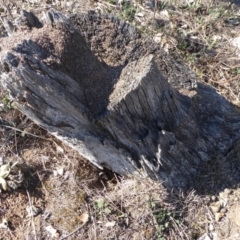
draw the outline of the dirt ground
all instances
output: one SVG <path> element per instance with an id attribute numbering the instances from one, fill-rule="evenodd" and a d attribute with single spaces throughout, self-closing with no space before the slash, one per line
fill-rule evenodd
<path id="1" fill-rule="evenodd" d="M 60 142 L 30 121 L 12 106 L 9 94 L 0 89 L 0 182 L 4 175 L 1 167 L 8 163 L 18 163 L 6 178 L 9 184 L 8 190 L 0 192 L 0 239 L 94 239 L 98 240 L 103 239 L 167 239 L 236 240 L 240 239 L 240 185 L 236 170 L 240 170 L 240 142 L 236 143 L 225 157 L 213 159 L 206 164 L 196 179 L 197 187 L 184 193 L 170 192 L 159 183 L 146 179 L 125 178 L 108 171 L 99 170 L 76 152 Z M 235 111 L 239 111 L 240 68 L 238 50 L 232 44 L 234 38 L 239 37 L 240 23 L 240 1 L 194 1 L 158 1 L 80 0 L 66 1 L 50 0 L 44 1 L 32 0 L 22 1 L 0 1 L 0 11 L 2 23 L 5 17 L 11 20 L 17 17 L 22 9 L 40 14 L 52 7 L 68 15 L 93 10 L 110 14 L 127 21 L 137 28 L 140 33 L 154 39 L 162 48 L 177 60 L 185 64 L 196 73 L 199 80 L 214 87 L 221 94 L 237 106 Z M 8 34 L 2 24 L 0 29 L 2 38 Z"/>

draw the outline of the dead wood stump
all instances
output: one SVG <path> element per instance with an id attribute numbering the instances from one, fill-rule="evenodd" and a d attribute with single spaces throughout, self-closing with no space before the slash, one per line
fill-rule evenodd
<path id="1" fill-rule="evenodd" d="M 11 37 L 0 39 L 1 50 L 0 55 L 0 84 L 9 91 L 19 110 L 36 123 L 73 148 L 100 168 L 106 167 L 122 175 L 133 174 L 139 176 L 145 176 L 165 182 L 166 186 L 170 188 L 186 188 L 194 185 L 193 179 L 202 164 L 215 156 L 225 154 L 228 150 L 240 137 L 240 115 L 238 110 L 212 88 L 197 82 L 195 75 L 184 66 L 174 61 L 150 39 L 143 38 L 132 26 L 111 16 L 97 14 L 93 12 L 67 17 L 52 9 L 40 20 L 31 17 L 30 24 L 28 18 L 29 14 L 24 13 L 22 18 L 17 19 L 17 30 Z M 190 97 L 183 93 L 194 90 L 194 94 Z"/>

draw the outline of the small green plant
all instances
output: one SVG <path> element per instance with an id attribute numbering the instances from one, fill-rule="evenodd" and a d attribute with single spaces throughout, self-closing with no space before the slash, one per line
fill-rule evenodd
<path id="1" fill-rule="evenodd" d="M 23 175 L 21 171 L 17 167 L 18 162 L 13 163 L 15 164 L 10 165 L 9 163 L 5 164 L 0 167 L 0 180 L 1 188 L 6 191 L 9 187 L 15 190 L 15 189 L 19 187 L 23 181 Z"/>
<path id="2" fill-rule="evenodd" d="M 223 7 L 216 8 L 215 6 L 215 8 L 211 8 L 209 11 L 209 14 L 214 16 L 215 19 L 217 19 L 221 17 L 229 15 L 229 13 L 228 9 L 227 9 Z"/>
<path id="3" fill-rule="evenodd" d="M 197 59 L 196 54 L 188 54 L 186 57 L 186 62 L 190 63 L 194 63 L 196 60 Z"/>
<path id="4" fill-rule="evenodd" d="M 116 4 L 116 0 L 108 0 L 109 3 L 115 5 Z"/>
<path id="5" fill-rule="evenodd" d="M 184 39 L 179 39 L 178 44 L 177 46 L 179 50 L 184 51 L 186 51 L 188 46 L 188 44 L 186 40 Z"/>
<path id="6" fill-rule="evenodd" d="M 237 68 L 234 68 L 231 70 L 232 74 L 237 75 L 239 75 L 240 73 L 240 68 L 239 67 L 235 67 Z"/>
<path id="7" fill-rule="evenodd" d="M 158 0 L 156 6 L 159 11 L 161 11 L 167 8 L 168 4 L 167 2 L 159 1 Z"/>
<path id="8" fill-rule="evenodd" d="M 172 223 L 173 219 L 178 225 L 181 221 L 180 218 L 173 212 L 169 210 L 158 205 L 153 199 L 149 199 L 147 206 L 152 209 L 153 216 L 158 226 L 158 229 L 156 233 L 158 239 L 163 240 L 165 239 L 164 234 L 165 233 L 169 230 L 170 227 L 172 227 Z"/>
<path id="9" fill-rule="evenodd" d="M 136 11 L 136 10 L 133 5 L 132 5 L 130 1 L 124 1 L 122 2 L 123 12 L 123 17 L 130 22 L 132 22 L 134 18 Z"/>
<path id="10" fill-rule="evenodd" d="M 148 202 L 147 203 L 147 207 L 152 209 L 156 207 L 156 204 L 154 200 L 150 198 Z"/>
<path id="11" fill-rule="evenodd" d="M 13 102 L 14 103 L 11 99 L 10 95 L 8 94 L 3 94 L 5 95 L 1 96 L 0 101 L 4 106 L 4 111 L 6 111 L 10 109 L 13 109 L 14 108 L 13 104 L 14 106 Z"/>
<path id="12" fill-rule="evenodd" d="M 10 103 L 10 99 L 8 97 L 4 97 L 3 99 L 3 103 L 6 105 L 8 105 Z"/>
<path id="13" fill-rule="evenodd" d="M 103 213 L 109 214 L 111 213 L 111 209 L 109 208 L 107 204 L 104 200 L 105 199 L 100 199 L 96 201 L 95 204 L 96 209 L 98 210 L 100 214 Z"/>
<path id="14" fill-rule="evenodd" d="M 189 3 L 191 4 L 187 3 L 185 3 L 180 6 L 179 7 L 180 9 L 187 10 L 196 10 L 199 6 L 199 4 L 195 3 Z"/>

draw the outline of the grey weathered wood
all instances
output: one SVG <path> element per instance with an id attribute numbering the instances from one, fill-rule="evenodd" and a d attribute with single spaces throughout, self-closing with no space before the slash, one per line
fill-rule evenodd
<path id="1" fill-rule="evenodd" d="M 21 26 L 19 25 L 27 26 L 31 28 L 33 27 L 37 28 L 41 28 L 43 25 L 39 20 L 32 12 L 28 12 L 24 10 L 22 10 L 21 15 L 15 20 L 16 24 L 16 25 Z"/>
<path id="2" fill-rule="evenodd" d="M 154 179 L 163 180 L 168 187 L 185 188 L 194 184 L 192 180 L 204 162 L 215 156 L 225 154 L 228 150 L 240 137 L 240 115 L 237 109 L 210 87 L 197 82 L 195 75 L 184 66 L 176 62 L 160 49 L 149 39 L 145 39 L 131 26 L 110 16 L 98 15 L 92 12 L 68 18 L 51 9 L 42 20 L 44 26 L 40 28 L 32 26 L 32 30 L 15 32 L 11 38 L 0 40 L 2 50 L 0 54 L 0 83 L 4 88 L 9 90 L 19 109 L 37 124 L 43 127 L 55 136 L 75 149 L 94 164 L 101 168 L 107 167 L 122 175 L 132 174 L 140 176 L 148 176 Z M 191 97 L 179 93 L 193 90 L 197 93 Z M 111 37 L 108 33 L 109 28 L 113 33 Z M 122 46 L 118 45 L 122 40 Z"/>

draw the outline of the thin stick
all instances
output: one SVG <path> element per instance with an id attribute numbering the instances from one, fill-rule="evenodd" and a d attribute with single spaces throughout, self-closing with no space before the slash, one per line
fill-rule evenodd
<path id="1" fill-rule="evenodd" d="M 36 231 L 35 224 L 33 219 L 33 215 L 31 213 L 31 219 L 33 227 L 35 240 L 37 240 Z M 33 211 L 33 209 L 31 199 L 28 191 L 26 190 L 29 201 L 30 207 L 31 207 L 31 211 Z"/>
<path id="2" fill-rule="evenodd" d="M 42 137 L 38 136 L 34 134 L 28 133 L 19 129 L 17 129 L 17 128 L 6 125 L 0 124 L 0 126 L 14 130 L 28 135 L 36 137 L 42 139 L 50 141 L 52 141 L 52 140 Z"/>
<path id="3" fill-rule="evenodd" d="M 62 240 L 66 239 L 71 236 L 78 231 L 84 226 L 85 226 L 88 221 L 85 222 L 72 232 L 66 236 L 61 238 L 60 240 Z"/>
<path id="4" fill-rule="evenodd" d="M 54 140 L 38 136 L 34 134 L 30 133 L 28 133 L 17 128 L 2 124 L 0 124 L 0 126 L 14 130 L 15 130 L 15 132 L 17 131 L 31 136 L 45 140 L 52 142 L 56 145 L 54 146 L 58 146 L 58 145 Z M 15 135 L 15 142 L 16 140 L 16 133 Z"/>

